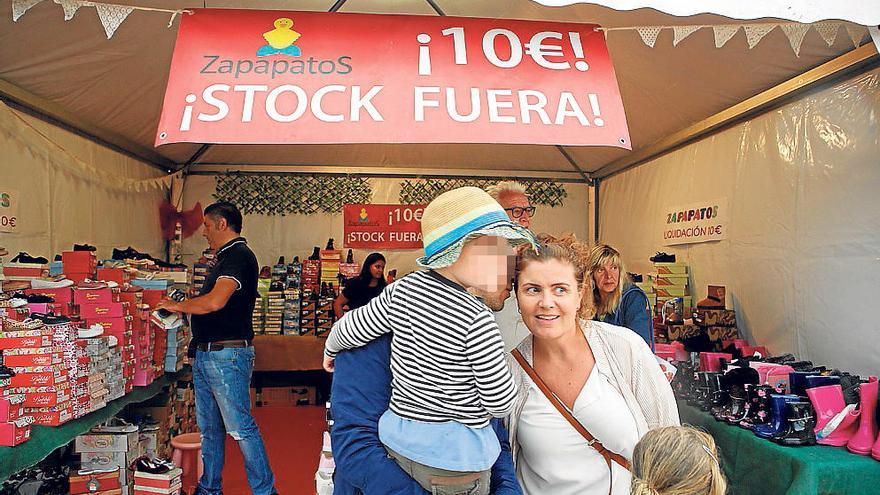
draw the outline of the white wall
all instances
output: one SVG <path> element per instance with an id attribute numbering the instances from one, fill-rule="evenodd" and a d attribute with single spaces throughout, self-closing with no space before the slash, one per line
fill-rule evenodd
<path id="1" fill-rule="evenodd" d="M 337 249 L 342 247 L 343 227 L 342 214 L 317 214 L 309 215 L 268 216 L 264 215 L 246 215 L 244 219 L 243 234 L 256 254 L 261 265 L 273 264 L 283 254 L 288 261 L 294 256 L 307 257 L 315 245 L 323 248 L 329 237 L 335 238 Z M 592 214 L 592 191 L 587 185 L 565 184 L 567 196 L 564 206 L 555 208 L 540 206 L 532 224 L 533 231 L 557 233 L 574 232 L 580 239 L 590 239 L 592 234 L 588 232 L 588 221 Z M 184 188 L 184 209 L 189 209 L 198 201 L 205 207 L 216 200 L 211 196 L 215 190 L 215 176 L 187 176 Z M 372 202 L 378 204 L 397 204 L 401 179 L 370 178 L 370 183 L 373 191 Z M 388 269 L 396 268 L 400 275 L 416 269 L 415 259 L 422 255 L 421 250 L 382 251 L 388 261 Z M 189 263 L 207 247 L 206 241 L 198 234 L 183 242 L 184 263 Z M 365 250 L 354 250 L 355 260 L 359 262 L 371 251 Z"/>
<path id="2" fill-rule="evenodd" d="M 98 247 L 98 257 L 109 257 L 113 247 L 131 247 L 163 258 L 165 242 L 161 240 L 158 217 L 158 206 L 167 194 L 163 189 L 142 184 L 137 188 L 121 181 L 141 181 L 163 176 L 161 171 L 60 128 L 15 111 L 0 103 L 0 186 L 18 190 L 21 200 L 18 211 L 19 229 L 14 233 L 0 233 L 0 245 L 10 251 L 7 261 L 20 251 L 51 258 L 62 251 L 72 249 L 74 243 L 88 243 Z"/>
<path id="3" fill-rule="evenodd" d="M 648 257 L 663 249 L 690 263 L 695 301 L 705 296 L 707 283 L 728 286 L 728 308 L 735 308 L 740 329 L 750 341 L 766 344 L 773 353 L 792 352 L 813 362 L 866 374 L 880 371 L 880 188 L 880 68 L 810 94 L 798 100 L 658 158 L 646 164 L 607 179 L 600 186 L 600 239 L 620 249 L 632 268 L 643 273 L 651 271 Z M 666 248 L 660 245 L 666 207 L 729 197 L 731 214 L 728 240 Z"/>

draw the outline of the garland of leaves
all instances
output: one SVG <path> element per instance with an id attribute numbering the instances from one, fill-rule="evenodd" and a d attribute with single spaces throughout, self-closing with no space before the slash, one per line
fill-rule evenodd
<path id="1" fill-rule="evenodd" d="M 474 186 L 484 189 L 491 185 L 497 184 L 498 180 L 492 179 L 413 179 L 400 182 L 399 203 L 404 204 L 427 204 L 442 193 L 457 188 L 467 186 Z M 525 181 L 521 182 L 526 186 L 526 192 L 532 204 L 554 207 L 563 206 L 567 193 L 562 184 L 548 180 L 539 180 L 537 181 Z"/>
<path id="2" fill-rule="evenodd" d="M 346 203 L 356 204 L 369 203 L 373 192 L 366 178 L 349 176 L 291 175 L 250 175 L 230 173 L 215 176 L 216 189 L 213 195 L 217 200 L 233 202 L 244 214 L 283 215 L 291 214 L 340 213 Z"/>

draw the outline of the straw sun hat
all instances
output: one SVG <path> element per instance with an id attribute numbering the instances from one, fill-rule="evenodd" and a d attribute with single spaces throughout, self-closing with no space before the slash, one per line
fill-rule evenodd
<path id="1" fill-rule="evenodd" d="M 488 193 L 477 187 L 461 187 L 439 195 L 425 208 L 421 222 L 425 255 L 416 261 L 421 267 L 436 269 L 450 266 L 458 259 L 464 243 L 476 237 L 490 235 L 506 238 L 511 245 L 529 243 L 535 246 L 535 241 L 531 232 L 518 224 L 511 221 L 503 209 Z"/>

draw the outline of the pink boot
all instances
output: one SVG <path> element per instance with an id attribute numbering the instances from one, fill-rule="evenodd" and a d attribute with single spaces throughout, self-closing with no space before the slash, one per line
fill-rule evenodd
<path id="1" fill-rule="evenodd" d="M 847 412 L 843 410 L 848 407 L 843 399 L 842 389 L 840 385 L 828 385 L 807 389 L 806 393 L 812 402 L 817 415 L 817 423 L 815 430 L 819 445 L 844 446 L 856 432 L 858 428 L 859 411 L 850 408 Z"/>
<path id="2" fill-rule="evenodd" d="M 856 434 L 851 438 L 847 444 L 847 449 L 851 452 L 861 455 L 867 455 L 870 453 L 872 444 L 877 436 L 878 428 L 875 413 L 877 407 L 878 393 L 878 382 L 876 376 L 871 376 L 868 383 L 860 384 L 860 409 L 861 413 L 859 428 Z"/>

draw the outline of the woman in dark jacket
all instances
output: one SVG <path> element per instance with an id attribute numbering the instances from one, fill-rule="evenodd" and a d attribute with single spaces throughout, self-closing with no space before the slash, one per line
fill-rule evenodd
<path id="1" fill-rule="evenodd" d="M 653 323 L 647 295 L 627 279 L 625 268 L 619 252 L 608 245 L 599 245 L 592 248 L 589 257 L 589 270 L 594 282 L 593 297 L 596 310 L 596 320 L 628 328 L 641 336 L 653 350 L 654 342 Z"/>
<path id="2" fill-rule="evenodd" d="M 371 253 L 364 262 L 359 275 L 346 281 L 344 289 L 334 302 L 334 311 L 337 318 L 342 317 L 344 307 L 352 310 L 365 305 L 373 298 L 379 295 L 387 284 L 384 274 L 386 261 L 383 255 L 379 253 Z"/>

